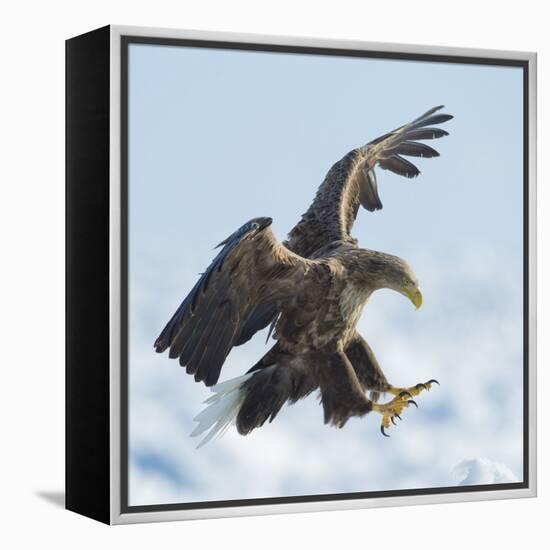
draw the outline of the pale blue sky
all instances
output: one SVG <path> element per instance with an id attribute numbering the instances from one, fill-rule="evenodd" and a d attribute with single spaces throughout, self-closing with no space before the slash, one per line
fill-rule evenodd
<path id="1" fill-rule="evenodd" d="M 464 452 L 456 451 L 449 460 L 465 460 L 487 455 L 521 476 L 519 383 L 521 379 L 522 159 L 522 71 L 518 68 L 237 51 L 131 44 L 129 52 L 129 202 L 131 503 L 286 495 L 313 492 L 383 489 L 445 484 L 443 471 L 432 468 L 430 454 L 422 464 L 402 459 L 395 474 L 329 480 L 325 474 L 305 484 L 281 469 L 235 459 L 247 444 L 251 454 L 283 438 L 279 429 L 269 440 L 269 426 L 255 449 L 236 436 L 230 443 L 194 451 L 196 441 L 188 439 L 200 401 L 209 395 L 173 362 L 153 354 L 152 342 L 213 255 L 212 247 L 253 216 L 273 216 L 274 230 L 281 240 L 306 209 L 329 167 L 348 151 L 442 103 L 455 119 L 445 125 L 451 136 L 434 142 L 442 157 L 418 160 L 422 175 L 411 181 L 379 169 L 378 176 L 384 210 L 373 215 L 361 210 L 354 232 L 361 245 L 401 255 L 412 264 L 424 289 L 426 306 L 415 314 L 398 296 L 383 292 L 367 308 L 360 330 L 396 376 L 409 372 L 409 384 L 422 380 L 424 366 L 411 364 L 410 355 L 438 345 L 438 353 L 430 374 L 465 386 L 479 384 L 458 376 L 459 368 L 472 369 L 474 358 L 464 367 L 449 365 L 472 352 L 486 374 L 478 376 L 498 395 L 503 418 L 510 420 L 502 433 L 465 432 L 469 416 L 461 409 L 452 386 L 426 397 L 425 421 L 441 430 L 440 446 L 446 446 L 446 432 L 464 438 Z M 213 495 L 206 479 L 196 478 L 195 453 L 212 461 L 210 467 L 224 469 L 222 457 L 232 457 L 235 469 L 257 467 L 262 476 L 271 476 L 269 485 L 245 487 L 236 473 L 234 487 L 229 484 Z M 232 354 L 221 379 L 244 373 L 264 350 L 261 335 L 245 349 Z M 322 426 L 322 414 L 311 397 L 312 418 L 298 438 L 317 432 L 330 448 L 343 436 Z M 172 422 L 179 441 L 159 440 L 160 423 Z M 278 418 L 280 430 L 292 426 L 292 412 Z M 369 420 L 368 438 L 374 437 L 379 419 Z M 158 421 L 148 429 L 142 425 L 154 417 Z M 380 448 L 378 438 L 363 443 Z M 472 327 L 485 327 L 483 339 Z"/>

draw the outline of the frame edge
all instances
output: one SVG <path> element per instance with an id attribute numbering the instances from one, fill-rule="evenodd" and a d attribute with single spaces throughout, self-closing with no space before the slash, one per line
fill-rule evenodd
<path id="1" fill-rule="evenodd" d="M 109 344 L 108 279 L 108 200 L 109 176 L 106 169 L 109 159 L 108 117 L 109 61 L 108 27 L 103 27 L 66 41 L 66 366 L 66 470 L 65 474 L 66 508 L 104 523 L 110 522 L 109 499 L 109 395 L 108 380 L 109 372 L 108 349 Z"/>

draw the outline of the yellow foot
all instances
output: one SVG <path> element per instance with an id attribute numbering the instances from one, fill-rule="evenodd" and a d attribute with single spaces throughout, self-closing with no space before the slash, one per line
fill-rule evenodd
<path id="1" fill-rule="evenodd" d="M 424 383 L 419 383 L 414 386 L 410 387 L 395 387 L 391 386 L 388 392 L 393 395 L 398 396 L 404 392 L 408 393 L 412 397 L 420 394 L 424 390 L 429 391 L 434 383 L 439 385 L 439 381 L 432 379 Z"/>
<path id="2" fill-rule="evenodd" d="M 406 390 L 402 390 L 393 400 L 385 404 L 372 403 L 372 410 L 382 415 L 382 420 L 380 429 L 382 434 L 387 437 L 391 437 L 384 431 L 390 427 L 390 422 L 396 425 L 394 418 L 402 419 L 401 418 L 400 414 L 411 405 L 418 407 L 417 403 L 409 397 L 412 397 L 411 393 Z"/>

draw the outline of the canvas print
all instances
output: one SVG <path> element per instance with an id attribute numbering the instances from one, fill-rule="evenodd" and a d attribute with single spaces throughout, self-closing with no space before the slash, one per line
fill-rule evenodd
<path id="1" fill-rule="evenodd" d="M 510 487 L 523 482 L 525 469 L 524 398 L 524 287 L 523 70 L 514 66 L 242 49 L 141 41 L 127 45 L 127 385 L 126 484 L 128 506 L 194 505 L 323 496 L 379 495 L 470 487 Z"/>

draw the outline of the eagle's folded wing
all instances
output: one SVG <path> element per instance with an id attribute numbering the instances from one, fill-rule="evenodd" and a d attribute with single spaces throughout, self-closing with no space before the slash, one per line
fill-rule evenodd
<path id="1" fill-rule="evenodd" d="M 446 122 L 454 117 L 437 112 L 443 107 L 439 106 L 431 109 L 413 121 L 386 134 L 357 149 L 352 150 L 330 169 L 319 189 L 312 204 L 299 223 L 291 230 L 287 243 L 289 249 L 308 258 L 318 249 L 334 241 L 350 239 L 350 233 L 360 205 L 370 211 L 382 209 L 382 205 L 378 192 L 375 170 L 376 166 L 409 178 L 417 177 L 420 172 L 416 166 L 404 157 L 434 157 L 439 155 L 435 149 L 418 141 L 438 138 L 448 135 L 446 131 L 433 126 Z"/>
<path id="2" fill-rule="evenodd" d="M 208 386 L 215 384 L 218 380 L 221 368 L 231 348 L 241 340 L 243 330 L 250 330 L 249 318 L 260 307 L 277 307 L 280 301 L 293 294 L 303 281 L 305 273 L 310 269 L 310 262 L 289 251 L 277 241 L 270 228 L 271 218 L 257 218 L 244 225 L 219 245 L 222 249 L 179 307 L 155 342 L 155 350 L 160 353 L 168 349 L 170 358 L 178 358 L 181 365 L 186 367 L 187 372 L 194 375 L 196 381 L 203 381 Z"/>

